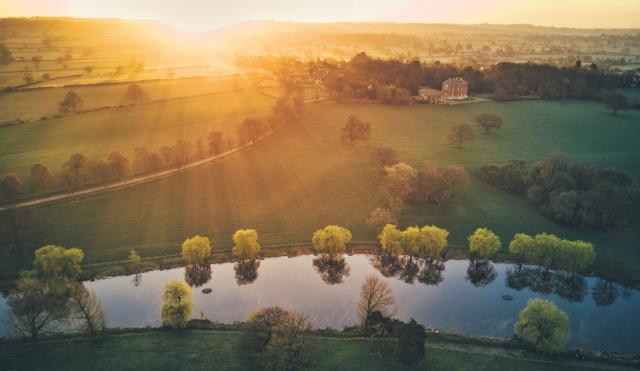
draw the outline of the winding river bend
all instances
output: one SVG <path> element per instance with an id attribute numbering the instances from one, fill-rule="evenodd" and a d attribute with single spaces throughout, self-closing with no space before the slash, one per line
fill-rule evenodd
<path id="1" fill-rule="evenodd" d="M 305 312 L 311 317 L 315 327 L 341 329 L 356 323 L 356 305 L 362 283 L 367 275 L 374 274 L 386 279 L 393 289 L 398 303 L 398 318 L 405 320 L 412 318 L 427 326 L 468 335 L 481 335 L 507 338 L 513 336 L 513 327 L 519 312 L 530 298 L 541 297 L 552 301 L 570 315 L 572 334 L 571 346 L 600 350 L 640 354 L 640 344 L 637 340 L 640 322 L 631 315 L 640 312 L 640 293 L 596 277 L 586 277 L 576 274 L 549 271 L 536 267 L 494 263 L 486 261 L 452 260 L 445 262 L 418 260 L 406 258 L 381 259 L 373 255 L 349 255 L 336 263 L 309 255 L 269 258 L 250 264 L 227 263 L 211 265 L 209 269 L 195 271 L 182 268 L 102 279 L 86 283 L 101 299 L 111 327 L 160 326 L 161 289 L 168 279 L 187 279 L 194 287 L 194 308 L 193 317 L 228 323 L 244 320 L 249 312 L 255 308 L 276 305 Z M 5 298 L 0 298 L 0 336 L 10 336 L 9 314 Z M 201 291 L 208 288 L 212 290 L 207 295 Z"/>

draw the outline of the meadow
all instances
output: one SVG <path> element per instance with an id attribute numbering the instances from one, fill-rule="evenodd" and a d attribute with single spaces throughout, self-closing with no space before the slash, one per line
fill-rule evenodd
<path id="1" fill-rule="evenodd" d="M 14 172 L 27 180 L 30 167 L 38 162 L 46 166 L 53 172 L 61 167 L 71 154 L 77 153 L 104 158 L 112 151 L 118 151 L 132 159 L 134 149 L 141 146 L 154 151 L 165 145 L 173 144 L 179 139 L 195 140 L 199 137 L 205 137 L 210 131 L 217 130 L 234 132 L 237 124 L 247 117 L 264 114 L 274 104 L 274 99 L 252 90 L 244 90 L 184 99 L 130 106 L 72 115 L 46 120 L 0 127 L 0 173 Z M 151 97 L 162 95 L 169 97 L 176 92 L 181 95 L 207 88 L 207 83 L 191 88 L 183 86 L 178 88 L 166 83 L 156 83 L 158 89 L 148 88 Z M 91 102 L 90 93 L 105 96 L 97 99 L 119 99 L 126 89 L 126 84 L 99 88 L 84 88 L 92 91 L 85 95 L 87 102 Z M 49 98 L 43 106 L 56 105 L 54 98 Z M 209 88 L 225 88 L 217 83 L 209 83 Z M 52 90 L 42 90 L 47 94 L 54 95 Z"/>
<path id="2" fill-rule="evenodd" d="M 190 370 L 238 370 L 247 369 L 237 348 L 241 332 L 237 330 L 207 330 L 189 329 L 180 331 L 147 330 L 112 334 L 98 342 L 88 340 L 68 338 L 47 340 L 37 347 L 37 357 L 27 344 L 21 346 L 0 344 L 0 362 L 10 370 L 36 369 L 41 370 L 117 370 L 126 369 L 147 370 L 170 370 L 181 369 L 187 364 Z M 478 346 L 430 340 L 426 344 L 425 357 L 422 361 L 406 370 L 523 370 L 552 370 L 556 371 L 591 370 L 626 370 L 632 368 L 616 364 L 588 361 L 577 361 L 567 357 L 545 357 L 520 350 L 512 350 L 489 346 Z M 310 336 L 311 351 L 309 370 L 386 370 L 392 365 L 369 351 L 368 339 L 340 336 Z"/>
<path id="3" fill-rule="evenodd" d="M 74 91 L 85 101 L 81 109 L 86 110 L 109 106 L 114 107 L 131 104 L 125 97 L 125 93 L 130 82 L 125 83 L 89 84 L 67 87 L 39 89 L 24 89 L 9 93 L 0 94 L 0 123 L 15 120 L 38 120 L 44 117 L 50 118 L 58 114 L 58 104 L 68 92 Z M 168 99 L 220 92 L 249 87 L 249 81 L 239 78 L 236 82 L 228 76 L 223 78 L 211 78 L 201 77 L 178 79 L 153 80 L 136 82 L 147 94 L 151 101 Z"/>
<path id="4" fill-rule="evenodd" d="M 324 102 L 307 105 L 302 124 L 289 128 L 243 152 L 183 174 L 136 187 L 38 208 L 37 213 L 55 222 L 56 228 L 49 242 L 84 248 L 88 263 L 126 259 L 129 250 L 134 247 L 142 257 L 177 254 L 181 243 L 186 237 L 198 234 L 210 236 L 215 249 L 230 249 L 232 233 L 239 228 L 256 228 L 264 245 L 307 243 L 314 229 L 334 223 L 351 229 L 355 240 L 374 241 L 377 233 L 365 226 L 364 219 L 373 208 L 382 205 L 377 190 L 384 173 L 369 161 L 373 146 L 387 146 L 398 151 L 400 160 L 417 167 L 427 162 L 464 165 L 474 175 L 482 162 L 515 160 L 538 161 L 551 151 L 563 151 L 577 161 L 598 161 L 605 165 L 620 168 L 640 180 L 640 149 L 636 146 L 640 132 L 640 113 L 634 110 L 613 117 L 601 104 L 588 101 L 555 102 L 551 101 L 523 101 L 507 103 L 483 103 L 454 106 L 393 106 Z M 434 224 L 451 231 L 450 245 L 465 245 L 467 236 L 479 225 L 495 230 L 503 239 L 503 250 L 514 233 L 553 233 L 565 238 L 586 240 L 594 243 L 598 254 L 597 263 L 634 279 L 640 279 L 636 263 L 640 258 L 640 229 L 633 225 L 625 231 L 596 231 L 565 228 L 545 218 L 523 200 L 487 184 L 473 176 L 470 185 L 441 207 L 415 205 L 400 214 L 400 226 Z M 505 120 L 503 131 L 493 135 L 479 135 L 476 141 L 458 149 L 449 146 L 446 137 L 450 126 L 460 122 L 471 122 L 480 111 L 500 114 Z M 372 123 L 372 141 L 366 144 L 346 145 L 339 140 L 339 131 L 350 113 Z M 40 149 L 30 143 L 15 145 L 28 146 L 23 156 Z M 121 137 L 135 137 L 138 133 L 121 132 Z M 96 149 L 96 141 L 86 145 Z M 152 143 L 158 138 L 147 138 Z"/>

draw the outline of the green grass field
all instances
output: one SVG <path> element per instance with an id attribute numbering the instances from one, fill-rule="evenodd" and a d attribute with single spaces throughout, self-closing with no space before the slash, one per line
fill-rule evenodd
<path id="1" fill-rule="evenodd" d="M 29 90 L 24 90 L 0 95 L 0 105 L 4 108 L 0 112 L 0 122 L 19 119 L 26 120 L 38 120 L 43 117 L 51 117 L 58 114 L 58 104 L 69 91 L 75 91 L 84 101 L 83 109 L 91 109 L 100 107 L 126 105 L 130 103 L 125 98 L 125 93 L 129 84 L 100 85 L 92 85 L 64 88 Z M 225 91 L 235 89 L 231 78 L 212 79 L 206 78 L 195 78 L 191 79 L 178 79 L 143 82 L 137 84 L 146 91 L 151 100 L 159 100 Z M 247 87 L 248 83 L 241 79 L 237 87 Z"/>
<path id="2" fill-rule="evenodd" d="M 20 346 L 0 345 L 0 365 L 7 370 L 120 370 L 128 369 L 143 370 L 238 370 L 247 369 L 236 346 L 241 332 L 230 330 L 186 330 L 182 331 L 141 331 L 110 335 L 103 341 L 95 343 L 85 340 L 61 339 L 43 343 L 33 352 L 29 345 Z M 602 363 L 575 361 L 569 358 L 553 358 L 495 347 L 459 346 L 447 343 L 427 342 L 424 361 L 406 370 L 494 370 L 517 370 L 521 371 L 536 370 L 624 370 L 630 368 Z M 311 341 L 312 350 L 310 370 L 366 370 L 373 371 L 394 369 L 395 365 L 368 351 L 368 340 L 359 338 L 315 336 Z"/>
<path id="3" fill-rule="evenodd" d="M 637 145 L 640 129 L 638 111 L 630 111 L 614 118 L 601 105 L 591 102 L 567 102 L 531 101 L 527 102 L 471 104 L 453 107 L 441 106 L 415 106 L 403 107 L 325 102 L 309 105 L 302 124 L 285 130 L 250 149 L 197 170 L 156 182 L 60 204 L 49 205 L 37 209 L 40 214 L 55 222 L 57 227 L 51 242 L 85 249 L 87 263 L 125 259 L 130 249 L 135 248 L 144 257 L 178 253 L 181 242 L 187 237 L 198 234 L 211 237 L 215 248 L 230 248 L 232 233 L 239 228 L 257 228 L 262 245 L 307 242 L 315 229 L 334 222 L 352 230 L 355 240 L 375 240 L 376 233 L 365 226 L 364 217 L 381 202 L 376 191 L 383 174 L 368 160 L 373 146 L 388 146 L 398 150 L 401 160 L 417 166 L 427 162 L 463 164 L 473 173 L 483 161 L 502 161 L 518 158 L 530 161 L 540 160 L 551 150 L 560 150 L 581 161 L 597 160 L 606 165 L 618 167 L 640 179 L 640 150 Z M 486 184 L 474 176 L 471 184 L 442 207 L 416 206 L 404 210 L 400 217 L 400 225 L 434 224 L 451 230 L 449 244 L 464 245 L 467 237 L 478 225 L 494 229 L 506 243 L 517 232 L 533 233 L 550 232 L 566 238 L 587 240 L 596 244 L 598 262 L 630 277 L 640 278 L 638 269 L 640 230 L 636 227 L 621 231 L 584 231 L 562 227 L 544 218 L 524 200 Z M 502 132 L 492 136 L 480 135 L 477 141 L 460 149 L 450 148 L 445 135 L 452 124 L 472 121 L 476 114 L 485 110 L 503 115 L 506 123 Z M 373 138 L 370 144 L 350 146 L 340 143 L 339 132 L 348 114 L 355 114 L 372 123 Z M 36 145 L 25 152 L 25 156 L 36 150 Z"/>
<path id="4" fill-rule="evenodd" d="M 38 163 L 48 166 L 52 172 L 58 170 L 71 154 L 80 152 L 88 156 L 106 157 L 111 151 L 119 151 L 132 159 L 135 147 L 145 146 L 149 150 L 156 150 L 165 145 L 174 143 L 179 139 L 194 140 L 199 137 L 205 137 L 212 130 L 228 130 L 235 133 L 235 126 L 245 118 L 254 115 L 261 115 L 268 111 L 275 101 L 271 98 L 250 90 L 195 98 L 148 104 L 66 116 L 50 120 L 0 127 L 0 173 L 14 172 L 27 179 L 31 165 Z M 124 85 L 117 89 L 125 89 Z M 188 88 L 181 88 L 183 92 Z"/>

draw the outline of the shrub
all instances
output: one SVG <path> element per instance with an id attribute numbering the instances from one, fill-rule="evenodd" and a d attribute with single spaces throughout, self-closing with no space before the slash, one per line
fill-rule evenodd
<path id="1" fill-rule="evenodd" d="M 529 300 L 526 307 L 519 313 L 519 319 L 514 326 L 514 330 L 516 334 L 535 346 L 538 351 L 552 354 L 561 352 L 571 337 L 569 318 L 567 314 L 550 301 L 535 298 Z"/>
<path id="2" fill-rule="evenodd" d="M 483 258 L 489 258 L 496 254 L 501 249 L 501 239 L 493 232 L 486 228 L 477 228 L 472 235 L 468 237 L 470 251 Z"/>

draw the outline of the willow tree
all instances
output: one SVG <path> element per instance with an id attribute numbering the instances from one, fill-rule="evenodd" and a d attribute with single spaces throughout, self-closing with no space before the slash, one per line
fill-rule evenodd
<path id="1" fill-rule="evenodd" d="M 335 225 L 329 225 L 324 228 L 315 231 L 312 236 L 312 245 L 315 252 L 329 254 L 332 258 L 345 252 L 346 246 L 352 239 L 352 234 L 348 229 Z"/>
<path id="2" fill-rule="evenodd" d="M 378 239 L 381 245 L 381 248 L 383 252 L 391 256 L 398 256 L 404 254 L 403 243 L 403 235 L 401 231 L 395 225 L 391 224 L 387 224 L 378 236 Z"/>
<path id="3" fill-rule="evenodd" d="M 562 351 L 569 340 L 571 336 L 570 329 L 570 323 L 568 315 L 551 302 L 543 299 L 534 298 L 529 300 L 526 307 L 519 313 L 519 319 L 514 326 L 514 330 L 517 335 L 534 345 L 537 350 L 546 353 L 558 353 Z"/>
<path id="4" fill-rule="evenodd" d="M 493 232 L 486 228 L 477 228 L 472 235 L 468 236 L 469 247 L 469 251 L 483 258 L 489 258 L 496 254 L 501 249 L 501 239 Z"/>
<path id="5" fill-rule="evenodd" d="M 242 260 L 247 260 L 254 259 L 260 251 L 261 247 L 258 241 L 258 234 L 256 230 L 252 229 L 240 229 L 235 232 L 233 236 L 234 248 L 233 246 L 232 252 L 236 257 Z"/>
<path id="6" fill-rule="evenodd" d="M 182 247 L 182 257 L 188 264 L 195 265 L 204 265 L 211 254 L 212 247 L 210 242 L 208 238 L 201 236 L 197 235 L 187 239 L 183 242 Z"/>
<path id="7" fill-rule="evenodd" d="M 434 226 L 425 226 L 420 229 L 422 236 L 422 244 L 416 252 L 419 256 L 433 257 L 435 258 L 439 257 L 448 246 L 448 242 L 447 238 L 449 234 L 448 230 Z"/>
<path id="8" fill-rule="evenodd" d="M 177 328 L 184 328 L 186 325 L 192 313 L 192 292 L 190 287 L 186 282 L 179 280 L 171 280 L 166 283 L 162 293 L 163 304 L 161 310 L 161 317 L 164 325 L 167 326 Z"/>

